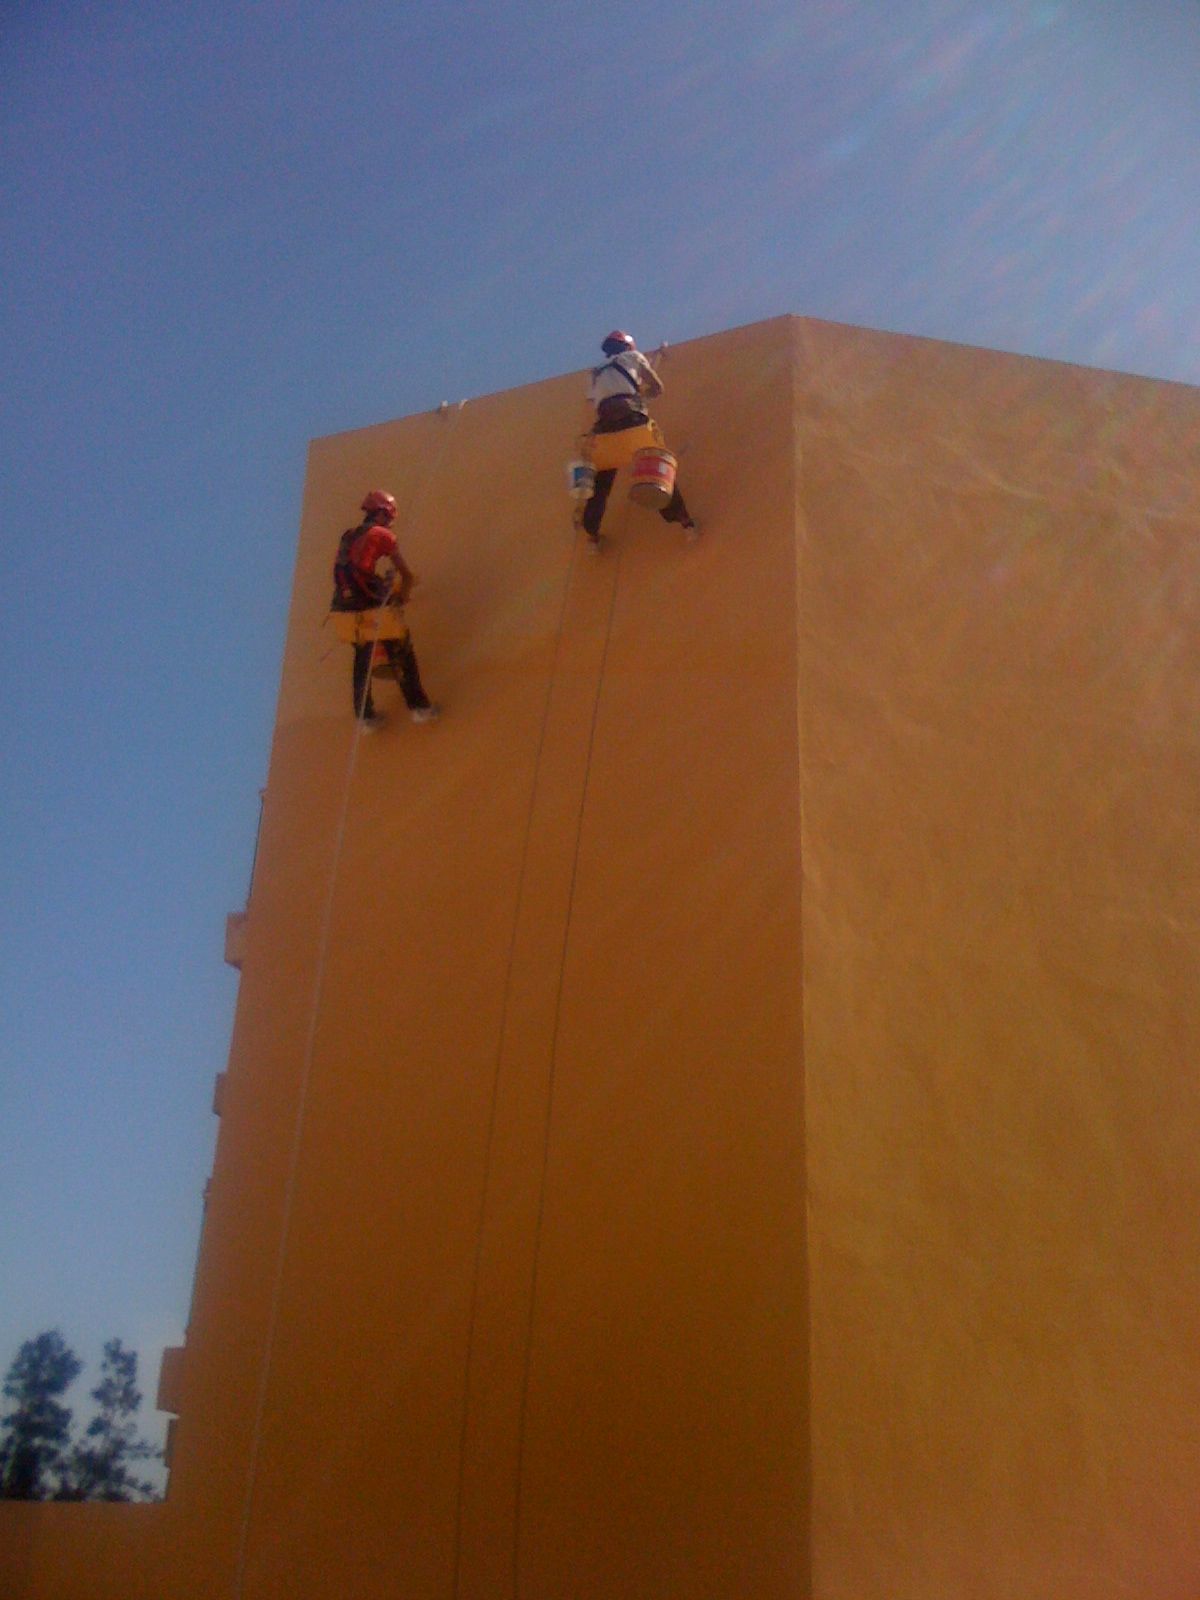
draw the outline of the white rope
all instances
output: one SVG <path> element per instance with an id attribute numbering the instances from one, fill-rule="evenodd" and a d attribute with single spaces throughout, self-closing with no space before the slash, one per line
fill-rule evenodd
<path id="1" fill-rule="evenodd" d="M 517 1433 L 512 1554 L 512 1595 L 520 1600 L 520 1561 L 524 1504 L 523 1488 L 534 1329 L 541 1272 L 542 1245 L 554 1107 L 566 964 L 571 937 L 582 839 L 600 705 L 605 684 L 620 576 L 620 561 L 630 518 L 630 503 L 627 497 L 617 517 L 619 540 L 615 548 L 603 646 L 590 719 L 584 772 L 575 827 L 575 835 L 567 903 L 559 960 L 538 1189 L 538 1202 L 524 1344 Z"/>
<path id="2" fill-rule="evenodd" d="M 512 990 L 512 978 L 518 933 L 524 902 L 529 851 L 538 794 L 538 781 L 549 721 L 549 712 L 561 654 L 566 618 L 581 545 L 577 539 L 573 544 L 564 583 L 550 671 L 547 678 L 525 822 L 516 895 L 510 932 L 504 988 L 493 1066 L 483 1176 L 477 1216 L 463 1384 L 463 1402 L 460 1428 L 455 1520 L 454 1553 L 451 1594 L 459 1600 L 461 1576 L 465 1486 L 465 1467 L 471 1415 L 472 1376 L 476 1355 L 476 1334 L 484 1236 L 491 1186 L 501 1068 Z"/>
<path id="3" fill-rule="evenodd" d="M 270 1368 L 277 1335 L 285 1264 L 299 1167 L 299 1159 L 312 1073 L 316 1032 L 328 956 L 337 874 L 346 834 L 350 797 L 367 696 L 365 692 L 356 714 L 356 726 L 347 764 L 318 940 L 317 955 L 284 1195 L 282 1222 L 258 1386 L 233 1585 L 234 1600 L 243 1597 L 253 1496 L 257 1478 Z M 447 429 L 435 458 L 421 480 L 421 489 L 426 488 L 441 466 L 454 427 Z M 451 414 L 444 402 L 439 414 L 456 424 L 467 402 L 461 400 Z M 418 494 L 415 486 L 400 526 L 406 532 Z M 382 623 L 383 607 L 379 608 L 372 656 Z"/>

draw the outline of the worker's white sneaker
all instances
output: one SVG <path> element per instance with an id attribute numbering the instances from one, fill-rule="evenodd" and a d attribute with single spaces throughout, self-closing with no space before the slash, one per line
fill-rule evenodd
<path id="1" fill-rule="evenodd" d="M 597 556 L 602 553 L 604 545 L 604 540 L 602 535 L 599 534 L 595 535 L 588 535 L 587 542 L 587 548 L 590 555 Z"/>
<path id="2" fill-rule="evenodd" d="M 360 719 L 363 733 L 375 733 L 385 726 L 386 718 L 382 713 L 374 712 Z"/>
<path id="3" fill-rule="evenodd" d="M 694 543 L 699 539 L 701 530 L 699 524 L 694 520 L 689 519 L 688 521 L 682 524 L 686 541 L 690 544 Z"/>
<path id="4" fill-rule="evenodd" d="M 411 710 L 411 718 L 414 723 L 424 723 L 437 720 L 441 713 L 439 706 L 432 703 L 424 707 L 415 708 Z"/>

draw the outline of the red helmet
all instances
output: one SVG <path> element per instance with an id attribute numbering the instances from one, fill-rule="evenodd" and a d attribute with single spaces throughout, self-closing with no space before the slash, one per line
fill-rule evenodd
<path id="1" fill-rule="evenodd" d="M 365 496 L 360 509 L 369 514 L 376 513 L 383 513 L 383 520 L 389 524 L 394 520 L 397 508 L 395 499 L 389 492 L 378 490 L 372 490 Z"/>
<path id="2" fill-rule="evenodd" d="M 636 348 L 635 340 L 630 334 L 621 330 L 613 330 L 602 342 L 601 348 L 604 353 L 610 355 L 615 354 L 619 350 L 632 350 Z"/>

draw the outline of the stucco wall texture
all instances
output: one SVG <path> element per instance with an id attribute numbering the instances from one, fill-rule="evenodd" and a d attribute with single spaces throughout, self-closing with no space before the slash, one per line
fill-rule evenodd
<path id="1" fill-rule="evenodd" d="M 1197 805 L 1200 774 L 1200 393 L 1180 386 L 784 317 L 671 349 L 658 415 L 704 535 L 696 544 L 615 493 L 599 560 L 571 534 L 563 468 L 579 418 L 579 374 L 313 443 L 236 1025 L 185 1356 L 170 1495 L 163 1507 L 0 1506 L 0 1577 L 13 1600 L 383 1600 L 1128 1600 L 1194 1600 L 1200 1592 L 1200 1091 L 1197 1087 Z M 397 707 L 381 734 L 355 737 L 346 650 L 323 628 L 332 544 L 369 486 L 398 494 L 402 547 L 422 580 L 410 612 L 421 665 L 444 720 L 415 728 Z"/>

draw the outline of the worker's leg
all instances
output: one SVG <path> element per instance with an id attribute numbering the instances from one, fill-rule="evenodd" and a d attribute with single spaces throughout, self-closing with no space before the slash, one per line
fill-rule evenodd
<path id="1" fill-rule="evenodd" d="M 584 508 L 582 520 L 583 526 L 589 537 L 595 540 L 598 536 L 608 497 L 616 477 L 616 469 L 596 472 L 593 491 Z"/>
<path id="2" fill-rule="evenodd" d="M 431 703 L 422 685 L 417 661 L 410 635 L 401 640 L 388 640 L 385 644 L 387 655 L 409 711 L 429 710 Z"/>
<path id="3" fill-rule="evenodd" d="M 679 523 L 686 529 L 694 526 L 694 522 L 687 508 L 677 485 L 667 506 L 661 510 L 660 514 L 665 521 Z"/>
<path id="4" fill-rule="evenodd" d="M 368 643 L 354 645 L 354 653 L 352 679 L 353 700 L 355 716 L 369 718 L 375 716 L 371 690 L 370 666 L 374 646 Z"/>

